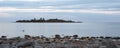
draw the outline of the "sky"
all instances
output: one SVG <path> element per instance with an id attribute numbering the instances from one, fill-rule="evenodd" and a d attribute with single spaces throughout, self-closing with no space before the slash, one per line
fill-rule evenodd
<path id="1" fill-rule="evenodd" d="M 52 18 L 56 18 L 68 20 L 80 21 L 87 22 L 120 22 L 120 0 L 0 0 L 0 22 L 13 22 L 17 20 L 28 19 L 36 18 L 38 19 L 42 17 L 46 19 Z"/>

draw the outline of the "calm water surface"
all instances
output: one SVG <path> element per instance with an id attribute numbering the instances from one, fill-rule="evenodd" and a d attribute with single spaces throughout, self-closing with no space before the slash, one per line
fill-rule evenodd
<path id="1" fill-rule="evenodd" d="M 120 36 L 120 23 L 115 23 L 115 22 L 113 23 L 0 23 L 0 36 L 5 35 L 9 37 L 14 37 L 19 36 L 23 37 L 23 35 L 28 34 L 26 35 L 38 36 L 45 35 L 43 36 L 51 37 L 52 35 L 59 34 L 64 36 L 65 35 L 71 35 L 78 34 L 80 36 Z"/>

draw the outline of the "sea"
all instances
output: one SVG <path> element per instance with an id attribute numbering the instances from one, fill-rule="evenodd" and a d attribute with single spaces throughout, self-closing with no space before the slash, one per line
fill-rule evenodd
<path id="1" fill-rule="evenodd" d="M 95 23 L 91 22 L 93 23 L 89 23 L 85 22 L 86 23 L 0 23 L 0 36 L 7 36 L 8 38 L 15 37 L 24 37 L 24 35 L 39 36 L 53 37 L 54 35 L 58 34 L 62 36 L 67 36 L 78 35 L 80 37 L 84 37 L 88 36 L 93 37 L 91 36 L 96 37 L 103 36 L 107 37 L 105 36 L 116 37 L 120 37 L 120 22 L 109 22 Z"/>

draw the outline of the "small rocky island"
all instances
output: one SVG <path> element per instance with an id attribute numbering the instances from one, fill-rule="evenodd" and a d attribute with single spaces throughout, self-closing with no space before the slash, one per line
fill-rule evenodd
<path id="1" fill-rule="evenodd" d="M 47 20 L 43 18 L 38 19 L 34 18 L 35 19 L 27 20 L 18 20 L 15 22 L 26 23 L 83 23 L 81 22 L 77 22 L 70 20 L 56 19 L 58 18 L 54 19 L 47 19 Z"/>

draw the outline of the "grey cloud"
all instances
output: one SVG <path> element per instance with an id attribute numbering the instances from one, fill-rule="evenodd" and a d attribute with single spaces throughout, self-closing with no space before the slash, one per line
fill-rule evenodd
<path id="1" fill-rule="evenodd" d="M 91 0 L 93 1 L 89 0 L 70 0 L 62 1 L 64 0 L 59 1 L 61 0 L 55 1 L 56 0 L 52 1 L 42 1 L 34 2 L 20 1 L 6 1 L 0 2 L 0 7 L 10 7 L 23 8 L 38 8 L 42 7 L 51 6 L 56 7 L 53 9 L 108 9 L 113 8 L 115 9 L 118 8 L 116 9 L 120 8 L 120 2 L 119 4 L 120 0 L 110 0 L 112 1 L 106 0 L 93 0 L 95 1 Z"/>

